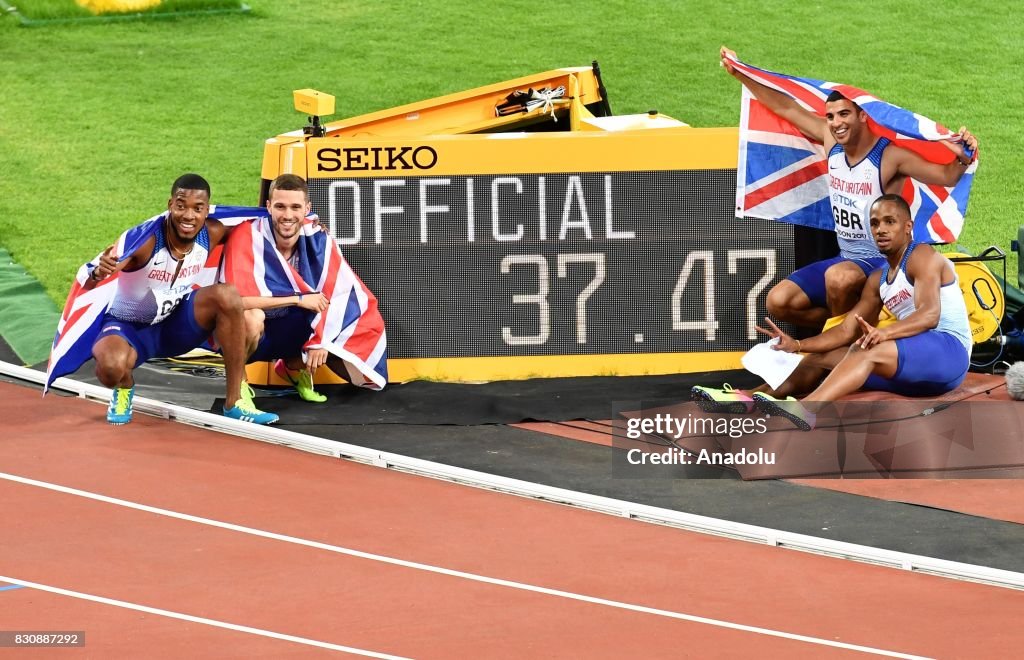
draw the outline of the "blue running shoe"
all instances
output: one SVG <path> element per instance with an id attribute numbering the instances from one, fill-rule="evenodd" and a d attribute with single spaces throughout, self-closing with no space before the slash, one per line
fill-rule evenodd
<path id="1" fill-rule="evenodd" d="M 110 424 L 117 425 L 123 425 L 129 423 L 132 417 L 132 405 L 134 393 L 134 385 L 130 388 L 123 388 L 115 387 L 112 391 L 111 399 L 107 413 L 107 420 Z"/>
<path id="2" fill-rule="evenodd" d="M 277 414 L 262 411 L 255 407 L 253 400 L 254 392 L 247 382 L 243 382 L 241 388 L 241 396 L 237 401 L 235 406 L 231 408 L 223 408 L 223 414 L 230 418 L 262 425 L 268 425 L 276 423 L 280 419 Z"/>

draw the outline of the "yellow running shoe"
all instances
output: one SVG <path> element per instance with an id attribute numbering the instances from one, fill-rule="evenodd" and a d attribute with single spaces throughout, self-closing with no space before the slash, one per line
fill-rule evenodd
<path id="1" fill-rule="evenodd" d="M 816 423 L 816 414 L 810 411 L 799 401 L 791 396 L 784 399 L 778 399 L 765 393 L 757 392 L 752 396 L 757 406 L 762 412 L 768 415 L 777 415 L 787 419 L 800 429 L 804 431 L 811 431 Z"/>
<path id="2" fill-rule="evenodd" d="M 312 375 L 306 368 L 299 371 L 297 376 L 292 376 L 293 372 L 287 368 L 283 360 L 279 359 L 275 363 L 274 368 L 276 373 L 283 379 L 291 384 L 296 390 L 299 395 L 304 401 L 316 403 L 322 403 L 326 401 L 327 397 L 315 391 L 313 384 Z"/>
<path id="3" fill-rule="evenodd" d="M 744 414 L 752 411 L 754 407 L 753 399 L 741 390 L 736 390 L 726 382 L 721 389 L 698 386 L 694 386 L 691 390 L 691 396 L 705 412 L 718 413 Z"/>

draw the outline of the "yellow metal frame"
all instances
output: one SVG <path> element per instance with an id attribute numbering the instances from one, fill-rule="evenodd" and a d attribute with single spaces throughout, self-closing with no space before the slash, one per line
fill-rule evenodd
<path id="1" fill-rule="evenodd" d="M 687 124 L 657 113 L 597 118 L 585 107 L 602 101 L 597 77 L 591 66 L 558 69 L 325 124 L 323 138 L 315 138 L 315 144 L 324 147 L 334 146 L 331 141 L 342 142 L 409 139 L 437 139 L 443 136 L 474 136 L 470 141 L 489 138 L 506 140 L 512 134 L 531 141 L 546 138 L 561 138 L 578 133 L 617 133 L 632 131 L 687 129 Z M 511 133 L 517 129 L 547 118 L 551 112 L 542 106 L 525 113 L 497 117 L 494 110 L 511 92 L 545 88 L 554 89 L 561 86 L 566 88 L 566 99 L 556 102 L 551 110 L 568 121 L 569 132 L 549 133 Z M 281 173 L 293 173 L 304 177 L 317 175 L 315 168 L 307 171 L 311 138 L 302 129 L 281 134 L 265 141 L 261 175 L 264 180 L 271 180 Z M 653 143 L 649 143 L 636 150 L 625 144 L 617 155 L 626 156 L 632 153 L 641 164 L 636 169 L 664 169 L 650 166 L 650 157 L 662 151 Z M 463 173 L 501 172 L 500 168 L 481 170 L 491 159 L 483 158 L 468 165 Z M 533 168 L 519 171 L 536 171 L 538 163 L 534 152 L 527 161 Z M 736 152 L 734 147 L 728 158 L 735 168 Z M 726 129 L 700 129 L 730 131 L 736 140 L 736 128 Z M 577 150 L 587 142 L 582 140 L 571 147 Z M 318 93 L 314 90 L 298 90 L 308 95 Z M 587 162 L 587 156 L 573 158 L 580 162 Z M 628 170 L 632 166 L 624 163 L 620 170 Z"/>
<path id="2" fill-rule="evenodd" d="M 325 124 L 326 138 L 342 139 L 384 137 L 415 137 L 428 135 L 465 134 L 504 130 L 531 117 L 520 114 L 497 117 L 494 108 L 504 101 L 511 92 L 519 90 L 565 87 L 568 94 L 580 107 L 602 101 L 596 76 L 590 67 L 575 67 L 553 70 L 392 108 Z M 533 117 L 539 117 L 541 113 L 534 111 Z"/>

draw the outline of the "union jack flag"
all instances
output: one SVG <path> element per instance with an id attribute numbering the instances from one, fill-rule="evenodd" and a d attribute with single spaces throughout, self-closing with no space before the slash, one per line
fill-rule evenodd
<path id="1" fill-rule="evenodd" d="M 379 312 L 376 298 L 349 266 L 336 244 L 318 225 L 307 219 L 303 224 L 297 247 L 299 257 L 297 270 L 276 249 L 270 218 L 261 217 L 249 222 L 245 222 L 233 230 L 225 249 L 221 280 L 234 284 L 242 296 L 291 296 L 297 294 L 320 292 L 330 300 L 327 311 L 317 314 L 311 321 L 310 336 L 303 349 L 323 348 L 345 362 L 349 383 L 377 391 L 387 384 L 387 344 L 384 322 Z"/>
<path id="2" fill-rule="evenodd" d="M 44 395 L 55 379 L 76 371 L 92 357 L 92 346 L 101 328 L 103 318 L 116 292 L 117 273 L 103 280 L 90 289 L 86 287 L 92 271 L 99 263 L 102 253 L 79 268 L 59 320 L 49 359 L 44 390 Z M 119 262 L 136 252 L 149 238 L 162 230 L 166 212 L 153 217 L 125 231 L 115 243 L 114 252 Z M 227 225 L 234 225 L 265 213 L 265 209 L 260 208 L 211 205 L 209 218 L 219 220 Z M 211 255 L 196 287 L 215 283 L 221 245 Z"/>
<path id="3" fill-rule="evenodd" d="M 828 202 L 826 155 L 821 144 L 809 140 L 793 125 L 772 113 L 744 88 L 741 112 L 737 194 L 737 216 L 769 219 L 832 230 L 834 226 Z M 863 90 L 847 85 L 787 75 L 758 68 L 728 57 L 733 66 L 752 79 L 793 99 L 802 107 L 824 117 L 825 98 L 833 91 L 838 91 L 862 108 L 868 116 L 869 129 L 876 135 L 887 138 L 897 146 L 913 151 L 928 161 L 943 164 L 951 162 L 956 155 L 940 142 L 958 142 L 959 136 L 932 120 L 881 100 Z M 930 243 L 951 243 L 956 241 L 962 229 L 970 190 L 978 165 L 976 156 L 954 188 L 922 184 L 908 178 L 901 193 L 909 203 L 914 221 L 914 241 Z"/>

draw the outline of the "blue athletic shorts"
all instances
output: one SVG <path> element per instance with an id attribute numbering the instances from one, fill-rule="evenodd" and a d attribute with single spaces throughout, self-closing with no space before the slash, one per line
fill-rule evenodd
<path id="1" fill-rule="evenodd" d="M 264 326 L 264 333 L 253 355 L 248 358 L 248 362 L 266 361 L 281 358 L 300 357 L 303 347 L 310 337 L 312 329 L 311 324 L 314 313 L 295 307 L 289 307 L 287 313 L 279 317 L 266 319 Z"/>
<path id="2" fill-rule="evenodd" d="M 866 276 L 886 263 L 885 257 L 869 258 L 858 258 L 854 259 L 838 256 L 833 258 L 815 262 L 797 270 L 786 278 L 795 283 L 808 296 L 815 307 L 828 307 L 825 283 L 825 271 L 832 265 L 843 262 L 850 262 L 859 266 Z"/>
<path id="3" fill-rule="evenodd" d="M 182 299 L 170 316 L 163 321 L 153 325 L 123 321 L 109 314 L 105 315 L 101 329 L 96 341 L 110 335 L 118 335 L 127 341 L 137 352 L 135 368 L 152 358 L 171 357 L 183 354 L 203 344 L 211 334 L 210 330 L 203 329 L 194 318 L 194 291 Z"/>
<path id="4" fill-rule="evenodd" d="M 951 391 L 961 384 L 969 368 L 970 354 L 957 338 L 951 334 L 934 330 L 929 330 L 917 335 L 895 340 L 898 352 L 898 363 L 895 375 L 890 379 L 871 374 L 865 384 L 865 389 L 887 391 L 908 396 L 936 396 Z"/>

